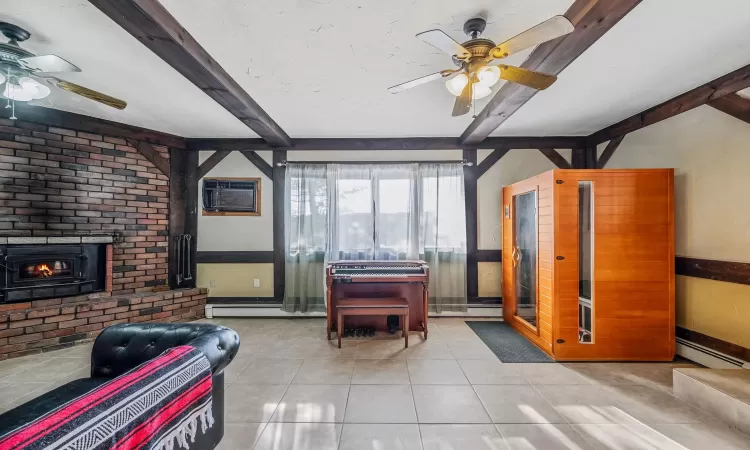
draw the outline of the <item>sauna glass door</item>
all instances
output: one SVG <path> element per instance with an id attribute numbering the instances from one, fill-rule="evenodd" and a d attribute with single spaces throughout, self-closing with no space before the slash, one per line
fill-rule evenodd
<path id="1" fill-rule="evenodd" d="M 533 327 L 537 326 L 537 255 L 538 247 L 537 224 L 537 191 L 531 191 L 513 196 L 513 251 L 515 302 L 515 315 Z"/>

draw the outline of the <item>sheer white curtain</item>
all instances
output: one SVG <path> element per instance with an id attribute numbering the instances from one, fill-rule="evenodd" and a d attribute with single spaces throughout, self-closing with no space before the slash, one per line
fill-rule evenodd
<path id="1" fill-rule="evenodd" d="M 420 205 L 419 229 L 420 245 L 420 252 L 430 268 L 430 288 L 429 297 L 430 309 L 437 312 L 448 311 L 466 311 L 467 306 L 466 287 L 466 227 L 463 164 L 423 164 L 419 167 Z"/>
<path id="2" fill-rule="evenodd" d="M 326 245 L 328 221 L 328 197 L 325 165 L 303 164 L 291 164 L 286 168 L 285 187 L 285 225 L 286 237 L 285 294 L 282 309 L 290 312 L 301 311 L 325 311 L 324 289 L 325 285 L 324 274 L 324 256 Z"/>
<path id="3" fill-rule="evenodd" d="M 436 312 L 466 310 L 466 238 L 462 163 L 452 164 L 395 164 L 361 165 L 331 164 L 327 166 L 311 164 L 289 164 L 286 173 L 286 204 L 291 206 L 285 212 L 287 255 L 284 309 L 290 311 L 319 311 L 324 309 L 324 263 L 330 260 L 425 259 L 430 267 L 430 306 Z"/>

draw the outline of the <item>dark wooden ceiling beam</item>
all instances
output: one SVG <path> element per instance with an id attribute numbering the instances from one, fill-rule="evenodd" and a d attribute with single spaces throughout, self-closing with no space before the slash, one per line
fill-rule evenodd
<path id="1" fill-rule="evenodd" d="M 181 149 L 186 148 L 186 140 L 179 136 L 88 116 L 34 105 L 30 105 L 23 102 L 15 102 L 15 114 L 20 121 L 73 130 L 124 138 L 130 138 L 140 141 L 145 141 L 152 144 Z M 0 118 L 10 119 L 11 115 L 11 110 L 0 106 Z"/>
<path id="2" fill-rule="evenodd" d="M 551 148 L 541 148 L 537 149 L 552 162 L 557 167 L 561 169 L 569 169 L 573 166 L 559 153 L 555 149 Z"/>
<path id="3" fill-rule="evenodd" d="M 600 169 L 604 169 L 606 165 L 617 149 L 621 143 L 625 136 L 624 135 L 616 137 L 609 141 L 607 145 L 601 155 L 598 159 L 597 166 Z"/>
<path id="4" fill-rule="evenodd" d="M 512 149 L 506 148 L 501 148 L 494 150 L 477 165 L 476 172 L 476 178 L 479 178 L 487 172 L 491 168 L 504 156 Z"/>
<path id="5" fill-rule="evenodd" d="M 285 151 L 289 150 L 300 151 L 334 150 L 357 151 L 400 150 L 460 150 L 477 148 L 474 146 L 462 145 L 455 137 L 411 137 L 407 138 L 295 138 L 291 147 L 274 147 L 260 139 L 188 139 L 188 150 L 276 150 Z M 479 148 L 494 149 L 502 148 L 515 149 L 536 149 L 542 147 L 567 148 L 576 148 L 586 144 L 586 137 L 491 137 L 482 142 Z"/>
<path id="6" fill-rule="evenodd" d="M 656 123 L 713 101 L 740 90 L 750 87 L 750 64 L 673 98 L 603 129 L 589 136 L 589 143 L 595 145 L 637 130 Z"/>
<path id="7" fill-rule="evenodd" d="M 576 0 L 564 15 L 575 25 L 575 30 L 567 35 L 540 45 L 534 49 L 521 67 L 532 70 L 555 75 L 559 74 L 578 57 L 634 8 L 642 0 Z M 460 137 L 461 143 L 478 145 L 534 96 L 539 91 L 514 83 L 505 83 L 488 103 Z"/>
<path id="8" fill-rule="evenodd" d="M 714 108 L 747 123 L 750 123 L 750 99 L 741 96 L 735 93 L 724 96 L 711 101 L 708 104 Z"/>
<path id="9" fill-rule="evenodd" d="M 147 142 L 140 141 L 130 138 L 126 138 L 126 141 L 132 146 L 137 149 L 139 153 L 145 157 L 150 162 L 165 175 L 168 177 L 170 176 L 170 162 L 159 153 L 152 145 Z"/>
<path id="10" fill-rule="evenodd" d="M 199 166 L 197 170 L 198 175 L 197 176 L 198 179 L 202 179 L 204 177 L 217 165 L 227 156 L 232 152 L 228 150 L 219 150 L 221 151 L 216 151 L 211 155 L 201 164 Z"/>
<path id="11" fill-rule="evenodd" d="M 291 146 L 291 139 L 251 97 L 208 53 L 179 23 L 157 0 L 90 0 L 91 3 L 218 103 L 273 146 Z"/>
<path id="12" fill-rule="evenodd" d="M 273 167 L 269 164 L 254 151 L 244 150 L 240 151 L 251 163 L 267 177 L 273 181 Z"/>

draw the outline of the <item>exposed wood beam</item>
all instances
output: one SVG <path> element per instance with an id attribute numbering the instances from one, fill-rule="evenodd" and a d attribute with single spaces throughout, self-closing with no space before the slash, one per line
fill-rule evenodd
<path id="1" fill-rule="evenodd" d="M 273 230 L 274 287 L 274 298 L 280 301 L 284 299 L 285 293 L 285 265 L 286 261 L 285 238 L 285 225 L 284 221 L 285 207 L 285 173 L 286 167 L 277 165 L 287 160 L 287 155 L 286 151 L 277 151 L 272 153 L 273 183 L 273 214 L 272 218 Z"/>
<path id="2" fill-rule="evenodd" d="M 496 149 L 478 164 L 476 170 L 475 169 L 477 179 L 481 177 L 485 173 L 496 163 L 511 150 L 507 148 L 499 148 L 501 149 Z"/>
<path id="3" fill-rule="evenodd" d="M 273 169 L 271 165 L 270 165 L 254 151 L 245 150 L 240 152 L 258 169 L 267 177 L 273 181 Z"/>
<path id="4" fill-rule="evenodd" d="M 673 98 L 603 129 L 589 136 L 589 143 L 595 145 L 659 122 L 715 100 L 750 86 L 750 64 Z"/>
<path id="5" fill-rule="evenodd" d="M 274 147 L 260 139 L 188 139 L 188 150 L 274 150 L 285 151 L 289 150 L 298 151 L 334 150 L 353 151 L 398 150 L 453 150 L 474 149 L 478 146 L 462 145 L 456 137 L 409 137 L 407 138 L 295 138 L 292 147 Z M 542 147 L 565 148 L 576 148 L 585 145 L 586 137 L 564 137 L 493 137 L 485 139 L 478 147 L 489 149 L 507 148 L 511 149 L 536 149 Z"/>
<path id="6" fill-rule="evenodd" d="M 606 165 L 617 149 L 621 143 L 625 136 L 626 135 L 622 135 L 614 138 L 610 140 L 599 158 L 597 165 L 599 169 L 603 169 Z"/>
<path id="7" fill-rule="evenodd" d="M 641 0 L 576 0 L 564 15 L 576 26 L 574 31 L 567 35 L 540 45 L 535 49 L 520 67 L 553 75 L 558 75 L 570 64 L 635 7 Z M 464 144 L 478 145 L 536 94 L 537 90 L 514 83 L 506 83 L 497 92 L 461 136 L 460 140 Z"/>
<path id="8" fill-rule="evenodd" d="M 186 222 L 186 199 L 187 195 L 186 180 L 186 161 L 193 152 L 186 152 L 182 150 L 170 149 L 169 212 L 169 236 L 168 249 L 169 253 L 168 262 L 168 284 L 171 289 L 176 289 L 180 287 L 182 280 L 178 280 L 177 276 L 180 270 L 179 265 L 181 255 L 179 254 L 180 250 L 176 244 L 178 236 L 185 233 Z"/>
<path id="9" fill-rule="evenodd" d="M 145 141 L 153 144 L 182 149 L 186 148 L 186 140 L 178 136 L 88 116 L 24 103 L 16 102 L 15 113 L 19 121 L 34 123 L 54 127 L 124 138 L 131 138 L 140 141 Z M 10 119 L 12 110 L 0 107 L 0 118 Z"/>
<path id="10" fill-rule="evenodd" d="M 165 158 L 147 142 L 140 141 L 130 138 L 126 138 L 126 140 L 129 144 L 137 149 L 139 153 L 145 157 L 150 162 L 165 175 L 168 177 L 170 176 L 170 162 Z"/>
<path id="11" fill-rule="evenodd" d="M 202 179 L 232 151 L 228 150 L 218 150 L 208 157 L 198 168 L 197 175 L 198 179 Z"/>
<path id="12" fill-rule="evenodd" d="M 537 149 L 552 162 L 557 167 L 561 169 L 569 169 L 572 167 L 562 155 L 552 148 L 542 148 Z"/>
<path id="13" fill-rule="evenodd" d="M 750 123 L 750 99 L 741 96 L 735 93 L 724 96 L 711 101 L 708 104 L 714 108 L 732 116 L 747 123 Z"/>
<path id="14" fill-rule="evenodd" d="M 478 263 L 477 259 L 478 237 L 478 213 L 477 208 L 478 204 L 477 169 L 477 149 L 465 149 L 463 152 L 463 160 L 474 164 L 471 166 L 464 166 L 464 183 L 466 238 L 467 267 L 466 269 L 467 297 L 471 298 L 478 297 Z"/>
<path id="15" fill-rule="evenodd" d="M 179 23 L 157 0 L 90 0 L 91 3 L 209 96 L 273 146 L 291 146 L 291 139 L 250 96 L 208 53 Z"/>

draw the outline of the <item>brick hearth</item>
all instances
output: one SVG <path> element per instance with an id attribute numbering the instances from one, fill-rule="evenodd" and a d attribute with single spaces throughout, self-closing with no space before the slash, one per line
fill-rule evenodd
<path id="1" fill-rule="evenodd" d="M 186 321 L 204 317 L 206 289 L 152 292 L 166 288 L 168 276 L 169 224 L 169 179 L 121 136 L 104 135 L 28 122 L 0 119 L 0 243 L 9 245 L 56 244 L 79 242 L 113 242 L 107 250 L 107 278 L 105 292 L 81 296 L 49 299 L 13 304 L 0 304 L 0 360 L 74 345 L 94 338 L 104 327 L 121 322 L 168 321 Z M 168 161 L 170 149 L 153 144 L 154 149 Z"/>
<path id="2" fill-rule="evenodd" d="M 113 271 L 112 294 L 152 291 L 153 287 L 166 284 L 167 276 L 169 193 L 169 179 L 121 137 L 94 134 L 33 123 L 0 119 L 0 242 L 5 237 L 79 236 L 109 234 L 115 237 L 112 259 Z M 165 158 L 169 157 L 168 148 L 153 146 Z"/>
<path id="3" fill-rule="evenodd" d="M 106 292 L 81 296 L 40 300 L 31 302 L 0 305 L 0 360 L 67 347 L 95 338 L 103 328 L 119 323 L 134 322 L 166 322 L 187 321 L 203 318 L 208 290 L 202 287 L 193 289 L 109 296 Z"/>

